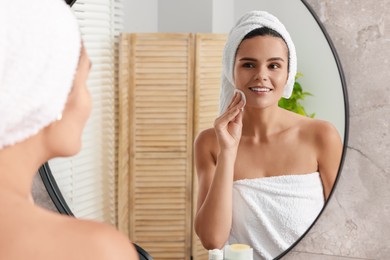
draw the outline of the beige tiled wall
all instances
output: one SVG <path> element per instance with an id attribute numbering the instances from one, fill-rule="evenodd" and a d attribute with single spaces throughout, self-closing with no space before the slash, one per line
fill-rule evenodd
<path id="1" fill-rule="evenodd" d="M 390 259 L 390 115 L 390 0 L 308 0 L 325 26 L 339 54 L 345 73 L 349 98 L 350 120 L 350 128 L 347 154 L 343 170 L 335 192 L 323 214 L 308 234 L 284 259 L 314 259 L 334 259 L 338 260 L 351 259 Z"/>

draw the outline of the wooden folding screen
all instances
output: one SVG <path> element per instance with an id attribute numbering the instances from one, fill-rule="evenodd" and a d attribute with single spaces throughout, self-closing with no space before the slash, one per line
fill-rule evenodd
<path id="1" fill-rule="evenodd" d="M 118 135 L 118 181 L 117 179 L 118 212 L 117 217 L 118 229 L 129 236 L 129 187 L 130 183 L 129 176 L 130 151 L 129 134 L 130 130 L 129 115 L 129 105 L 130 75 L 130 42 L 130 37 L 122 34 L 119 41 L 119 78 L 118 101 L 119 114 Z"/>
<path id="2" fill-rule="evenodd" d="M 195 69 L 195 85 L 194 120 L 194 139 L 200 131 L 208 128 L 213 127 L 213 123 L 218 115 L 219 105 L 219 99 L 222 63 L 222 53 L 226 38 L 226 34 L 196 34 Z M 192 252 L 193 260 L 208 260 L 208 251 L 204 249 L 193 229 L 192 244 Z M 198 187 L 197 186 L 197 174 L 194 166 L 193 177 L 193 218 L 196 212 Z"/>
<path id="3" fill-rule="evenodd" d="M 133 34 L 122 36 L 122 42 L 128 41 L 129 64 L 129 118 L 130 132 L 129 136 L 130 148 L 130 185 L 129 194 L 130 238 L 149 252 L 156 259 L 190 259 L 191 233 L 191 193 L 192 171 L 193 109 L 193 57 L 194 47 L 193 36 L 188 34 Z"/>
<path id="4" fill-rule="evenodd" d="M 207 252 L 200 243 L 193 229 L 193 218 L 196 209 L 197 177 L 192 162 L 192 155 L 194 136 L 202 130 L 211 127 L 218 113 L 222 50 L 226 39 L 226 35 L 208 34 L 164 34 L 125 34 L 121 36 L 120 53 L 120 89 L 119 93 L 120 127 L 119 175 L 118 206 L 119 228 L 125 232 L 129 231 L 130 238 L 143 247 L 156 259 L 187 259 L 200 260 L 207 259 Z"/>

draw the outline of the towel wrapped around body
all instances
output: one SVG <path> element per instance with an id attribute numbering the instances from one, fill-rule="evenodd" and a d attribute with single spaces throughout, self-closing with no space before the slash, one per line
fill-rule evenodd
<path id="1" fill-rule="evenodd" d="M 322 209 L 324 204 L 324 199 L 322 183 L 318 172 L 298 175 L 288 175 L 250 179 L 244 179 L 235 181 L 233 185 L 233 206 L 232 225 L 228 244 L 241 243 L 249 245 L 254 249 L 254 259 L 273 259 L 293 244 L 310 226 L 316 218 Z"/>

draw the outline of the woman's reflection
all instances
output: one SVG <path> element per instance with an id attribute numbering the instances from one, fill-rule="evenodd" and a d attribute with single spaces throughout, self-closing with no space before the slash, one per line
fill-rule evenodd
<path id="1" fill-rule="evenodd" d="M 199 188 L 197 212 L 195 220 L 195 230 L 206 249 L 222 248 L 225 243 L 242 243 L 250 245 L 254 250 L 254 259 L 272 259 L 285 250 L 301 236 L 317 217 L 331 191 L 337 174 L 342 152 L 342 144 L 338 132 L 330 123 L 301 116 L 278 107 L 278 102 L 281 97 L 290 97 L 297 68 L 295 48 L 289 34 L 278 19 L 266 12 L 253 11 L 244 15 L 231 31 L 223 53 L 223 75 L 221 97 L 221 115 L 215 120 L 214 127 L 200 133 L 195 142 L 195 162 L 198 174 Z"/>

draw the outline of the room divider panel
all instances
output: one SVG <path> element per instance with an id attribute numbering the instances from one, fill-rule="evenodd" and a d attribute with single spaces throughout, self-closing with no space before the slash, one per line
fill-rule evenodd
<path id="1" fill-rule="evenodd" d="M 207 259 L 207 252 L 200 243 L 193 230 L 193 219 L 196 208 L 197 180 L 193 162 L 193 139 L 201 130 L 211 127 L 218 110 L 219 87 L 221 74 L 221 55 L 226 36 L 214 34 L 157 34 L 125 34 L 121 35 L 120 52 L 119 126 L 120 130 L 118 196 L 118 205 L 119 229 L 129 234 L 130 238 L 145 249 L 156 259 L 200 259 Z"/>
<path id="2" fill-rule="evenodd" d="M 194 139 L 200 131 L 212 127 L 214 121 L 218 115 L 220 86 L 222 66 L 222 52 L 227 36 L 224 34 L 196 34 L 195 41 L 196 41 L 195 56 L 195 79 L 194 86 L 195 90 L 194 115 Z M 192 255 L 194 260 L 208 260 L 208 251 L 204 249 L 192 226 Z M 193 219 L 196 213 L 198 188 L 197 185 L 197 176 L 195 167 L 194 166 L 193 175 Z"/>

